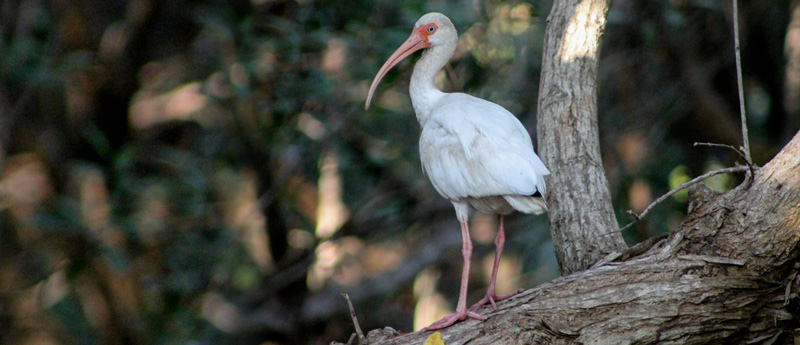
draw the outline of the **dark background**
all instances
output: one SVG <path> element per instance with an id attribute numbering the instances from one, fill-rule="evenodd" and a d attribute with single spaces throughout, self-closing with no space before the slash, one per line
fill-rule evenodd
<path id="1" fill-rule="evenodd" d="M 387 326 L 408 332 L 454 308 L 461 268 L 460 232 L 450 203 L 438 196 L 420 170 L 417 147 L 419 131 L 407 93 L 411 62 L 402 63 L 384 79 L 369 112 L 362 110 L 367 88 L 381 64 L 408 36 L 415 20 L 427 11 L 442 11 L 454 21 L 461 38 L 458 50 L 439 82 L 446 91 L 463 91 L 498 103 L 515 113 L 534 136 L 543 35 L 551 1 L 299 1 L 4 0 L 0 8 L 0 344 L 321 344 L 347 340 L 353 327 L 342 292 L 349 292 L 364 330 Z M 731 2 L 703 0 L 617 0 L 609 13 L 600 66 L 599 122 L 604 162 L 620 226 L 632 220 L 624 211 L 640 211 L 655 198 L 692 177 L 743 161 L 729 149 L 692 146 L 696 141 L 741 145 Z M 740 11 L 744 83 L 753 160 L 760 165 L 769 160 L 800 127 L 800 33 L 787 33 L 796 1 L 742 1 Z M 506 222 L 508 241 L 498 283 L 500 293 L 519 287 L 529 288 L 558 276 L 546 216 L 513 215 Z M 493 255 L 494 218 L 477 214 L 472 223 L 475 251 L 469 302 L 483 295 Z M 669 199 L 624 234 L 629 244 L 670 231 L 682 221 L 686 207 L 685 191 Z M 736 185 L 742 176 L 722 175 L 705 182 L 720 191 Z"/>

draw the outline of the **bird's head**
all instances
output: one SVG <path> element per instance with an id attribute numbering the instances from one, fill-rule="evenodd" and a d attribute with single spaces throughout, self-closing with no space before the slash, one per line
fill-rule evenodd
<path id="1" fill-rule="evenodd" d="M 438 12 L 433 12 L 424 15 L 417 21 L 411 36 L 417 36 L 422 40 L 427 43 L 427 47 L 431 47 L 457 41 L 457 33 L 454 26 L 448 17 Z"/>
<path id="2" fill-rule="evenodd" d="M 419 50 L 426 48 L 450 44 L 457 42 L 457 32 L 454 26 L 448 17 L 440 13 L 433 12 L 424 15 L 417 21 L 413 30 L 409 37 L 386 61 L 376 75 L 369 90 L 365 105 L 365 109 L 369 108 L 375 89 L 386 73 L 406 57 Z"/>

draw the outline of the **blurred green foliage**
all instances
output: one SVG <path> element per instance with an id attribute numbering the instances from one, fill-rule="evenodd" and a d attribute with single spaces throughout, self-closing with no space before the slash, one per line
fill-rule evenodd
<path id="1" fill-rule="evenodd" d="M 458 51 L 439 81 L 445 91 L 464 91 L 506 106 L 534 134 L 543 35 L 550 1 L 152 1 L 146 0 L 84 1 L 10 0 L 0 4 L 0 321 L 0 344 L 323 344 L 347 339 L 353 328 L 340 292 L 349 292 L 364 330 L 388 325 L 410 332 L 416 308 L 429 297 L 441 309 L 456 298 L 461 262 L 459 232 L 451 206 L 437 195 L 420 171 L 417 149 L 418 128 L 406 92 L 412 63 L 403 63 L 384 78 L 371 111 L 363 112 L 364 95 L 377 69 L 408 34 L 417 17 L 432 10 L 448 14 L 462 35 Z M 691 146 L 695 142 L 740 143 L 729 6 L 716 1 L 616 1 L 610 12 L 600 66 L 599 122 L 603 155 L 618 219 L 627 224 L 629 208 L 636 212 L 680 182 L 709 170 L 734 164 L 739 157 L 723 149 Z M 784 106 L 799 94 L 784 88 L 784 40 L 789 23 L 790 1 L 744 2 L 741 7 L 745 89 L 751 114 L 750 130 L 756 164 L 765 163 L 798 129 L 797 114 Z M 531 287 L 558 275 L 546 218 L 516 215 L 507 222 L 510 288 Z M 624 234 L 630 244 L 671 230 L 682 220 L 687 200 L 677 195 Z M 477 299 L 483 292 L 487 272 L 478 268 L 492 255 L 493 219 L 475 218 L 476 263 L 470 293 Z M 731 188 L 742 177 L 725 175 L 709 182 L 716 189 Z"/>

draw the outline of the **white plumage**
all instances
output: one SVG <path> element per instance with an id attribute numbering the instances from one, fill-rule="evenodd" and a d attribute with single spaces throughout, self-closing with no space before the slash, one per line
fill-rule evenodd
<path id="1" fill-rule="evenodd" d="M 512 208 L 525 213 L 541 213 L 547 210 L 541 197 L 532 197 L 538 191 L 540 196 L 545 193 L 544 176 L 550 173 L 534 152 L 529 134 L 519 121 L 510 113 L 499 105 L 462 93 L 453 93 L 441 98 L 433 107 L 429 117 L 423 127 L 420 142 L 420 156 L 425 173 L 439 193 L 452 201 L 467 199 L 473 207 L 484 213 L 508 214 Z M 481 199 L 489 196 L 488 200 Z"/>
<path id="2" fill-rule="evenodd" d="M 539 214 L 547 210 L 544 198 L 546 191 L 544 176 L 550 173 L 534 151 L 530 135 L 516 117 L 499 105 L 462 93 L 443 93 L 434 85 L 434 76 L 453 55 L 457 42 L 457 33 L 449 18 L 439 13 L 429 13 L 420 18 L 407 41 L 397 49 L 381 68 L 373 81 L 366 102 L 367 110 L 377 85 L 385 74 L 400 61 L 418 50 L 426 48 L 414 68 L 409 89 L 413 106 L 422 130 L 420 141 L 420 157 L 424 171 L 438 192 L 453 203 L 462 230 L 464 266 L 458 304 L 455 313 L 447 316 L 425 329 L 441 329 L 469 316 L 483 321 L 484 317 L 471 311 L 481 305 L 506 298 L 511 296 L 496 296 L 494 291 L 497 269 L 504 244 L 503 215 L 516 211 Z M 492 275 L 486 296 L 470 308 L 466 309 L 466 296 L 472 247 L 467 223 L 471 207 L 488 214 L 499 214 L 499 227 L 495 243 L 497 247 Z"/>

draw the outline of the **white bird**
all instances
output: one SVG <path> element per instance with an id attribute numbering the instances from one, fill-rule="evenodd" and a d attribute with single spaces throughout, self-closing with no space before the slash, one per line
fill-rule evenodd
<path id="1" fill-rule="evenodd" d="M 546 193 L 544 176 L 550 173 L 534 151 L 530 135 L 516 117 L 499 105 L 462 93 L 444 93 L 435 86 L 434 77 L 454 54 L 458 40 L 456 28 L 445 15 L 438 13 L 427 13 L 418 20 L 410 36 L 386 61 L 373 80 L 365 105 L 368 110 L 375 89 L 386 73 L 403 59 L 418 50 L 427 48 L 414 67 L 409 89 L 412 104 L 422 129 L 420 140 L 420 155 L 423 169 L 437 191 L 452 202 L 461 225 L 463 265 L 461 285 L 456 311 L 429 326 L 425 330 L 442 329 L 469 316 L 484 321 L 485 317 L 471 310 L 490 302 L 495 309 L 495 302 L 514 295 L 520 290 L 505 296 L 496 296 L 495 291 L 496 275 L 505 239 L 502 216 L 515 210 L 525 213 L 541 214 L 547 210 L 543 197 Z M 468 225 L 471 207 L 488 214 L 499 214 L 499 225 L 495 241 L 496 251 L 490 283 L 485 296 L 470 308 L 465 308 L 472 247 Z"/>

